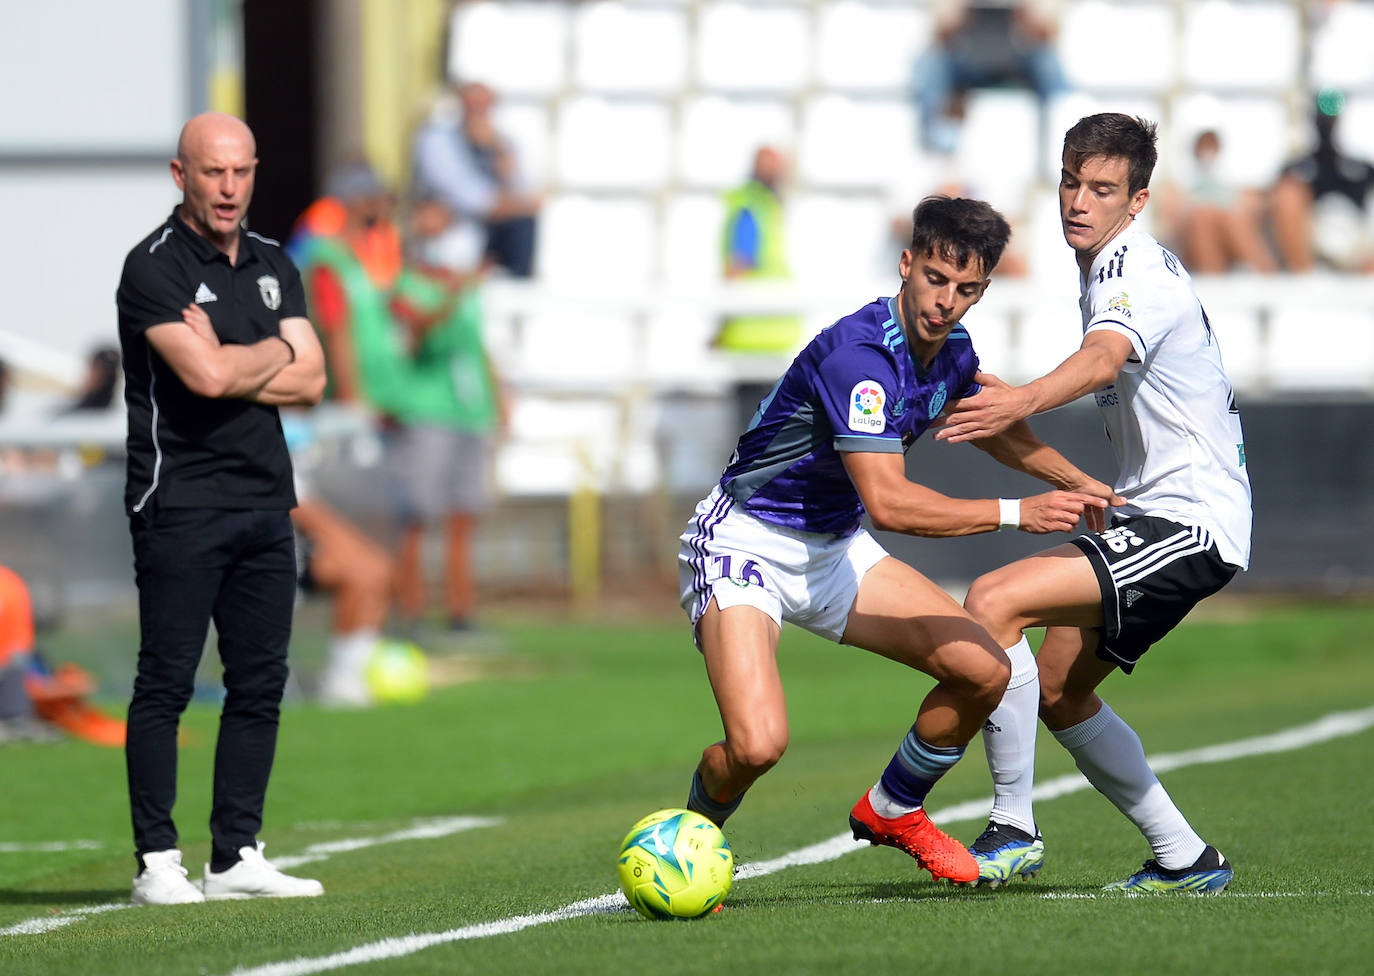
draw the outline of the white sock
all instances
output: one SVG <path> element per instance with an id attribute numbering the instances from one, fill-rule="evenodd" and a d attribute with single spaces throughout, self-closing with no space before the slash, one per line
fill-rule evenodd
<path id="1" fill-rule="evenodd" d="M 329 641 L 326 671 L 338 674 L 361 677 L 368 661 L 379 639 L 379 633 L 376 629 L 365 628 L 331 636 Z"/>
<path id="2" fill-rule="evenodd" d="M 1145 835 L 1160 866 L 1176 870 L 1192 865 L 1205 849 L 1205 843 L 1181 814 L 1149 766 L 1140 739 L 1132 729 L 1104 702 L 1097 714 L 1081 723 L 1052 734 L 1072 754 L 1079 769 L 1092 785 L 1122 811 Z"/>
<path id="3" fill-rule="evenodd" d="M 921 807 L 911 806 L 902 803 L 891 797 L 879 781 L 869 790 L 869 798 L 875 812 L 881 817 L 888 819 L 894 819 L 913 812 Z"/>
<path id="4" fill-rule="evenodd" d="M 985 751 L 994 786 L 994 801 L 990 818 L 998 823 L 1016 827 L 1033 836 L 1036 832 L 1032 799 L 1036 734 L 1038 722 L 1039 684 L 1036 659 L 1024 635 L 1019 642 L 1006 650 L 1012 666 L 1012 676 L 1002 700 L 984 725 L 982 734 Z"/>

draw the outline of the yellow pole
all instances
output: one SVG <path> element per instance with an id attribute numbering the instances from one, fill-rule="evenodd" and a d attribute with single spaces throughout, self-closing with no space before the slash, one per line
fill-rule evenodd
<path id="1" fill-rule="evenodd" d="M 402 187 L 409 179 L 409 149 L 412 132 L 428 97 L 443 83 L 443 67 L 440 60 L 448 12 L 446 0 L 361 0 L 363 147 L 367 157 L 388 186 Z"/>
<path id="2" fill-rule="evenodd" d="M 577 449 L 580 471 L 578 484 L 570 494 L 568 504 L 569 546 L 569 570 L 574 604 L 580 608 L 592 607 L 599 597 L 601 568 L 601 507 L 591 457 L 584 444 Z"/>

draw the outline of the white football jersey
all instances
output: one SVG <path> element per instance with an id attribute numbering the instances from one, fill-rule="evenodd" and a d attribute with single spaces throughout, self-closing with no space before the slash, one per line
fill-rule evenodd
<path id="1" fill-rule="evenodd" d="M 1115 488 L 1129 503 L 1121 513 L 1160 516 L 1209 531 L 1224 561 L 1248 569 L 1251 541 L 1251 496 L 1240 417 L 1216 337 L 1180 260 L 1134 223 L 1106 245 L 1081 283 L 1080 303 L 1084 334 L 1105 329 L 1129 338 L 1134 351 L 1114 383 L 1095 392 L 1120 469 Z"/>

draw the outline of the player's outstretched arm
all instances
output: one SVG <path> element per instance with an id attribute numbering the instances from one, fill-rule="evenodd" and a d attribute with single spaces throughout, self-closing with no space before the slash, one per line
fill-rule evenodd
<path id="1" fill-rule="evenodd" d="M 1088 495 L 1104 500 L 1106 507 L 1125 505 L 1127 500 L 1116 494 L 1111 486 L 1094 478 L 1078 468 L 1058 451 L 1043 442 L 1035 435 L 1026 421 L 1021 419 L 999 434 L 972 443 L 1004 465 L 1064 490 Z M 1090 506 L 1085 513 L 1090 529 L 1100 532 L 1105 526 L 1105 508 Z"/>
<path id="2" fill-rule="evenodd" d="M 957 403 L 945 424 L 935 435 L 935 439 L 953 443 L 988 438 L 1006 430 L 1011 424 L 1035 414 L 1061 406 L 1113 382 L 1132 352 L 1131 341 L 1119 333 L 1104 330 L 1091 332 L 1084 338 L 1081 348 L 1048 374 L 1023 386 L 1010 386 L 992 374 L 979 373 L 974 379 L 984 387 L 980 392 Z"/>
<path id="3" fill-rule="evenodd" d="M 999 499 L 966 499 L 950 497 L 906 479 L 903 455 L 897 453 L 841 452 L 847 472 L 877 529 L 927 537 L 954 537 L 995 531 L 1002 525 Z M 1073 530 L 1087 509 L 1105 510 L 1106 500 L 1081 492 L 1054 491 L 1022 499 L 1018 528 L 1025 532 L 1042 533 Z"/>

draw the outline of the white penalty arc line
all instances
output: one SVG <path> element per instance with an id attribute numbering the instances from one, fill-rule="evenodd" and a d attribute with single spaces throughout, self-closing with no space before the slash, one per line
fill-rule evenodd
<path id="1" fill-rule="evenodd" d="M 496 818 L 468 816 L 419 819 L 410 827 L 377 836 L 342 839 L 314 844 L 305 848 L 301 854 L 272 858 L 270 863 L 279 868 L 287 868 L 328 859 L 333 854 L 349 852 L 379 845 L 412 840 L 440 838 L 468 830 L 499 825 L 503 821 Z M 55 915 L 29 919 L 0 930 L 0 936 L 33 935 L 55 930 L 74 923 L 94 914 L 136 907 L 127 901 L 69 909 Z"/>
<path id="2" fill-rule="evenodd" d="M 532 927 L 577 917 L 626 911 L 630 907 L 620 891 L 575 902 L 556 910 L 506 918 L 436 933 L 419 933 L 377 941 L 335 954 L 236 968 L 228 976 L 301 976 L 405 956 L 437 945 L 513 933 Z M 1359 733 L 1374 726 L 1374 707 L 1356 711 L 1330 714 L 1314 722 L 1276 733 L 1201 748 L 1149 757 L 1155 772 L 1293 750 Z M 736 880 L 765 876 L 788 868 L 831 861 L 871 845 L 846 833 L 773 859 L 741 865 L 735 874 Z M 932 819 L 944 823 L 985 818 L 993 800 L 988 797 L 951 806 L 932 813 Z M 1034 799 L 1047 800 L 1090 788 L 1080 773 L 1050 779 L 1033 790 Z M 1250 897 L 1298 897 L 1298 893 L 1260 893 Z"/>

